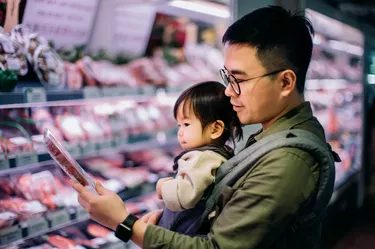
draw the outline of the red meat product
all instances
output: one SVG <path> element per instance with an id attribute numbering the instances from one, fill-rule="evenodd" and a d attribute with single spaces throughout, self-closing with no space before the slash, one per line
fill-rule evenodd
<path id="1" fill-rule="evenodd" d="M 165 76 L 158 72 L 154 65 L 153 61 L 147 58 L 142 58 L 132 61 L 129 65 L 130 69 L 137 82 L 138 85 L 142 85 L 146 83 L 151 83 L 155 85 L 166 85 L 167 80 Z"/>
<path id="2" fill-rule="evenodd" d="M 93 62 L 90 57 L 85 56 L 80 60 L 75 63 L 83 76 L 85 83 L 89 86 L 94 86 L 98 85 L 98 83 L 94 76 L 90 66 Z"/>
<path id="3" fill-rule="evenodd" d="M 83 117 L 81 121 L 81 126 L 85 132 L 89 140 L 98 139 L 103 138 L 105 135 L 104 131 L 96 121 L 94 117 L 92 112 L 89 110 L 85 109 L 83 113 L 80 115 Z"/>
<path id="4" fill-rule="evenodd" d="M 149 165 L 152 171 L 153 170 L 155 172 L 162 172 L 173 173 L 173 159 L 169 157 L 165 156 L 161 156 L 156 158 L 151 161 L 150 161 Z"/>
<path id="5" fill-rule="evenodd" d="M 112 178 L 120 180 L 125 186 L 130 188 L 133 187 L 137 186 L 148 181 L 149 173 L 146 167 L 138 167 L 136 168 L 129 168 L 113 169 L 109 169 L 101 173 L 108 178 Z"/>
<path id="6" fill-rule="evenodd" d="M 73 175 L 75 179 L 77 179 L 79 183 L 85 186 L 89 185 L 89 184 L 85 178 L 72 162 L 65 155 L 61 153 L 60 149 L 51 141 L 49 140 L 47 143 L 47 145 L 49 152 L 53 155 L 55 159 L 63 168 L 69 175 Z"/>
<path id="7" fill-rule="evenodd" d="M 32 151 L 32 145 L 31 141 L 23 137 L 14 137 L 10 138 L 5 138 L 4 140 L 7 150 L 9 154 L 15 154 L 21 152 L 28 152 Z"/>
<path id="8" fill-rule="evenodd" d="M 111 231 L 104 227 L 97 224 L 91 224 L 87 227 L 87 231 L 91 236 L 99 238 L 105 238 Z"/>
<path id="9" fill-rule="evenodd" d="M 95 190 L 95 185 L 93 181 L 87 173 L 82 168 L 71 156 L 58 141 L 54 138 L 48 129 L 45 133 L 45 137 L 44 141 L 49 153 L 52 157 L 58 164 L 63 170 L 63 171 L 73 179 L 77 181 L 84 186 L 90 186 L 94 192 Z"/>
<path id="10" fill-rule="evenodd" d="M 77 244 L 73 241 L 67 238 L 63 237 L 59 235 L 49 235 L 47 239 L 47 242 L 56 247 L 60 249 L 74 249 Z"/>
<path id="11" fill-rule="evenodd" d="M 80 71 L 78 66 L 75 64 L 70 63 L 68 62 L 64 62 L 65 66 L 65 69 L 67 76 L 66 75 L 67 80 L 68 88 L 72 90 L 74 90 L 81 89 L 83 84 L 83 77 Z"/>
<path id="12" fill-rule="evenodd" d="M 5 193 L 3 194 L 11 196 L 10 195 L 14 194 L 14 183 L 10 180 L 12 179 L 6 178 L 0 178 L 0 193 Z"/>
<path id="13" fill-rule="evenodd" d="M 12 198 L 1 200 L 0 201 L 0 207 L 5 210 L 12 212 L 16 214 L 20 220 L 24 220 L 28 219 L 32 217 L 41 215 L 47 211 L 46 207 L 43 205 L 38 201 L 27 201 L 23 199 L 16 197 L 18 198 Z"/>
<path id="14" fill-rule="evenodd" d="M 56 182 L 58 182 L 58 178 L 57 180 L 50 171 L 43 171 L 38 173 L 32 174 L 25 174 L 18 178 L 16 182 L 17 189 L 20 195 L 22 195 L 28 200 L 38 200 L 48 207 L 48 208 L 53 209 L 57 207 L 56 201 L 55 203 L 54 198 L 57 192 Z"/>

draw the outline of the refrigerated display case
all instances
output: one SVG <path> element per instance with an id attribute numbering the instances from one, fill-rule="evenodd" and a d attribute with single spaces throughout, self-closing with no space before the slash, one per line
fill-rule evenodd
<path id="1" fill-rule="evenodd" d="M 305 98 L 311 102 L 314 114 L 322 124 L 325 129 L 327 141 L 331 144 L 332 148 L 340 155 L 342 162 L 336 164 L 336 174 L 335 189 L 339 188 L 351 177 L 362 170 L 363 138 L 364 126 L 363 122 L 364 110 L 364 98 L 363 93 L 364 89 L 363 78 L 364 35 L 361 31 L 339 21 L 329 17 L 311 9 L 307 9 L 306 16 L 310 18 L 315 29 L 314 46 L 311 63 L 307 74 L 307 78 L 305 88 Z"/>
<path id="2" fill-rule="evenodd" d="M 135 58 L 124 55 L 118 39 L 124 30 L 124 18 L 119 18 L 126 8 L 121 1 L 90 1 L 90 11 L 82 17 L 87 21 L 84 26 L 74 26 L 74 30 L 85 29 L 81 42 L 88 43 L 87 38 L 97 39 L 95 32 L 105 32 L 97 22 L 94 9 L 98 8 L 98 17 L 108 10 L 114 15 L 105 15 L 108 21 L 116 22 L 116 30 L 109 36 L 117 39 L 117 43 L 107 43 L 115 48 L 115 54 L 110 54 L 98 47 L 95 51 L 88 45 L 85 50 L 79 47 L 60 49 L 70 42 L 66 39 L 52 46 L 50 40 L 55 32 L 37 24 L 47 19 L 33 20 L 33 16 L 58 12 L 67 15 L 66 8 L 55 12 L 51 6 L 59 3 L 52 0 L 44 12 L 39 12 L 35 9 L 44 2 L 28 0 L 24 21 L 35 24 L 29 28 L 22 24 L 13 26 L 9 33 L 0 31 L 0 44 L 1 70 L 17 66 L 17 70 L 0 76 L 7 79 L 4 89 L 0 83 L 0 248 L 65 248 L 69 246 L 76 248 L 135 248 L 134 244 L 121 242 L 114 237 L 112 232 L 89 220 L 88 214 L 78 205 L 76 193 L 70 188 L 69 177 L 56 165 L 43 144 L 43 134 L 47 128 L 53 135 L 94 181 L 100 181 L 107 188 L 117 193 L 125 201 L 130 212 L 139 215 L 164 206 L 155 193 L 156 180 L 173 175 L 173 158 L 181 152 L 176 136 L 177 129 L 173 115 L 173 104 L 181 91 L 197 81 L 218 79 L 217 68 L 223 59 L 219 45 L 217 20 L 209 14 L 197 13 L 192 10 L 182 10 L 176 0 L 170 5 L 164 1 L 144 1 L 139 6 L 137 1 L 130 3 L 133 7 L 148 5 L 155 13 L 150 20 L 150 29 L 143 25 L 145 35 L 142 48 L 133 50 L 141 53 Z M 179 60 L 170 62 L 164 54 L 160 55 L 154 45 L 155 31 L 152 27 L 157 26 L 161 17 L 170 20 L 170 28 L 175 28 L 175 19 L 184 19 L 179 31 L 187 35 Z M 164 51 L 170 55 L 176 53 L 163 44 Z M 75 1 L 68 0 L 65 7 L 73 7 Z M 91 34 L 92 17 L 96 22 Z M 55 25 L 59 18 L 49 25 Z M 34 7 L 29 4 L 39 2 Z M 81 10 L 87 5 L 80 5 Z M 147 53 L 151 48 L 152 54 Z"/>

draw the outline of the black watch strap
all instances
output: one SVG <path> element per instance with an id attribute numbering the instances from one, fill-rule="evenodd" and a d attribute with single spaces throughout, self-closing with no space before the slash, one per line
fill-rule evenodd
<path id="1" fill-rule="evenodd" d="M 134 224 L 138 219 L 137 217 L 131 214 L 129 214 L 123 222 L 118 225 L 115 232 L 115 236 L 124 242 L 128 242 L 130 239 L 132 235 L 133 230 L 133 226 Z"/>

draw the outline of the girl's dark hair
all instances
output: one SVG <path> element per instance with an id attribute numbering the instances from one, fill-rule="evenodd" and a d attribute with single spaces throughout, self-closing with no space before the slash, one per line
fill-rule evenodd
<path id="1" fill-rule="evenodd" d="M 220 119 L 224 124 L 224 131 L 220 139 L 224 144 L 230 139 L 233 143 L 236 139 L 238 140 L 242 139 L 243 135 L 241 124 L 234 110 L 229 97 L 225 96 L 224 92 L 225 90 L 225 86 L 219 82 L 211 81 L 207 81 L 195 85 L 189 88 L 182 93 L 177 100 L 174 106 L 174 117 L 177 118 L 177 113 L 179 106 L 183 103 L 182 109 L 185 114 L 186 107 L 193 111 L 194 115 L 200 120 L 203 130 L 210 124 Z M 189 107 L 185 105 L 189 103 Z"/>

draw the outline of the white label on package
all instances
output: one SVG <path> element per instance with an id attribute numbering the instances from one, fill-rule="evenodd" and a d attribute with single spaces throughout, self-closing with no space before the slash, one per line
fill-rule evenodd
<path id="1" fill-rule="evenodd" d="M 8 70 L 16 70 L 16 71 L 20 70 L 21 66 L 20 64 L 20 60 L 16 58 L 13 58 L 9 57 L 11 58 L 8 57 L 6 61 L 7 61 L 7 66 Z"/>

